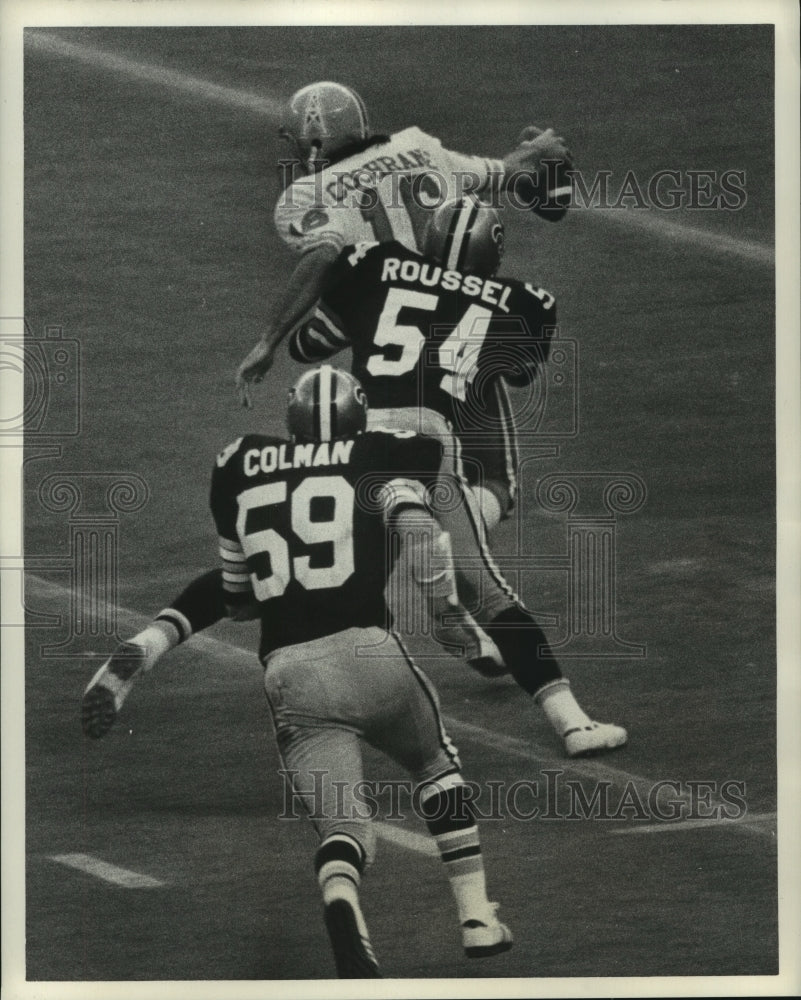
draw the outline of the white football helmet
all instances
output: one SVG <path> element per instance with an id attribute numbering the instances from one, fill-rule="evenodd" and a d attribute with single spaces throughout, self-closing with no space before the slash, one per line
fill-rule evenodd
<path id="1" fill-rule="evenodd" d="M 290 100 L 287 119 L 281 127 L 279 134 L 293 145 L 293 154 L 308 171 L 315 170 L 317 161 L 328 160 L 341 149 L 355 142 L 369 138 L 370 134 L 367 112 L 361 97 L 351 88 L 334 82 L 324 81 L 310 84 L 297 91 Z"/>

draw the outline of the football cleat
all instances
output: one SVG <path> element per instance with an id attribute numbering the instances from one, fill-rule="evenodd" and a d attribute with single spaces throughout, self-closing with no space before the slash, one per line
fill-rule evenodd
<path id="1" fill-rule="evenodd" d="M 116 719 L 116 707 L 113 693 L 101 683 L 98 683 L 84 694 L 82 705 L 82 728 L 85 735 L 97 739 L 102 737 L 111 727 Z"/>
<path id="2" fill-rule="evenodd" d="M 513 945 L 513 937 L 509 928 L 497 919 L 498 903 L 491 903 L 489 912 L 483 919 L 469 919 L 461 924 L 463 946 L 467 957 L 472 958 L 489 957 L 509 950 Z"/>
<path id="3" fill-rule="evenodd" d="M 472 273 L 485 277 L 494 275 L 500 265 L 504 247 L 504 227 L 496 210 L 473 195 L 468 195 L 445 202 L 434 211 L 425 232 L 422 251 L 424 255 L 432 257 L 449 269 Z"/>
<path id="4" fill-rule="evenodd" d="M 570 758 L 592 756 L 625 746 L 628 740 L 627 731 L 622 727 L 612 724 L 602 724 L 594 721 L 585 726 L 569 729 L 563 734 L 563 738 L 567 754 Z"/>
<path id="5" fill-rule="evenodd" d="M 146 654 L 142 647 L 131 643 L 122 643 L 96 673 L 85 690 L 82 702 L 82 728 L 85 735 L 97 739 L 105 735 L 114 723 L 117 715 L 132 687 L 136 678 L 145 665 Z"/>
<path id="6" fill-rule="evenodd" d="M 338 979 L 382 978 L 370 941 L 360 933 L 356 916 L 350 903 L 344 899 L 336 899 L 325 907 L 324 915 L 325 923 L 334 956 Z"/>
<path id="7" fill-rule="evenodd" d="M 287 426 L 294 441 L 324 442 L 356 436 L 365 430 L 367 421 L 367 398 L 358 380 L 348 373 L 327 364 L 304 373 L 290 390 L 287 412 Z"/>

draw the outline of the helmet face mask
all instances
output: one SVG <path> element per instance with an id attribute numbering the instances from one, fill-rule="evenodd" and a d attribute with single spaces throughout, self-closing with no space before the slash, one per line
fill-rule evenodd
<path id="1" fill-rule="evenodd" d="M 504 248 L 504 228 L 498 213 L 491 207 L 471 194 L 445 202 L 435 210 L 428 224 L 423 243 L 423 253 L 438 260 L 446 268 L 479 275 L 483 277 L 493 277 L 499 268 Z"/>
<path id="2" fill-rule="evenodd" d="M 366 108 L 360 96 L 350 88 L 328 80 L 307 85 L 295 93 L 290 100 L 287 119 L 279 130 L 279 135 L 290 143 L 293 155 L 304 167 L 307 173 L 314 172 L 319 161 L 328 160 L 341 149 L 355 142 L 368 138 L 370 134 Z"/>
<path id="3" fill-rule="evenodd" d="M 366 429 L 368 404 L 363 388 L 356 378 L 346 372 L 328 365 L 323 365 L 318 368 L 304 373 L 290 391 L 287 410 L 287 427 L 293 440 L 301 442 L 325 442 L 354 437 Z"/>

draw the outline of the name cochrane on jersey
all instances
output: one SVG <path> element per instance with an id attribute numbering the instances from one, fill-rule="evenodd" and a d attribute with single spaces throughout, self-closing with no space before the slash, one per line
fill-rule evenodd
<path id="1" fill-rule="evenodd" d="M 275 471 L 342 464 L 348 464 L 354 443 L 353 439 L 344 441 L 336 441 L 330 446 L 328 442 L 287 445 L 268 445 L 260 449 L 254 448 L 245 452 L 243 459 L 243 468 L 246 476 L 255 476 L 260 472 L 269 474 Z"/>
<path id="2" fill-rule="evenodd" d="M 381 278 L 381 282 L 402 280 L 411 283 L 417 282 L 428 287 L 439 285 L 447 291 L 455 291 L 461 289 L 466 294 L 472 296 L 480 296 L 481 300 L 508 313 L 510 309 L 506 304 L 512 290 L 509 286 L 489 279 L 485 280 L 474 274 L 464 275 L 457 271 L 443 270 L 440 266 L 411 260 L 402 261 L 397 258 L 387 258 L 384 262 Z"/>

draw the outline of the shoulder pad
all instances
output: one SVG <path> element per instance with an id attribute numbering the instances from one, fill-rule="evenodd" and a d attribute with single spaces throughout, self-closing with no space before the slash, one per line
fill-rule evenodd
<path id="1" fill-rule="evenodd" d="M 377 242 L 373 241 L 363 241 L 356 244 L 344 248 L 343 255 L 347 255 L 347 261 L 353 268 L 357 265 L 359 261 L 365 257 L 369 251 L 381 245 Z"/>
<path id="2" fill-rule="evenodd" d="M 217 455 L 216 462 L 217 467 L 221 468 L 225 466 L 233 454 L 235 454 L 244 439 L 242 436 L 228 445 Z"/>
<path id="3" fill-rule="evenodd" d="M 552 307 L 555 301 L 554 296 L 549 292 L 526 281 L 523 286 L 528 293 L 540 300 L 544 309 L 548 309 Z"/>
<path id="4" fill-rule="evenodd" d="M 390 142 L 401 141 L 405 143 L 410 142 L 441 145 L 441 141 L 435 137 L 423 131 L 417 126 L 410 126 L 394 134 L 390 138 Z"/>

